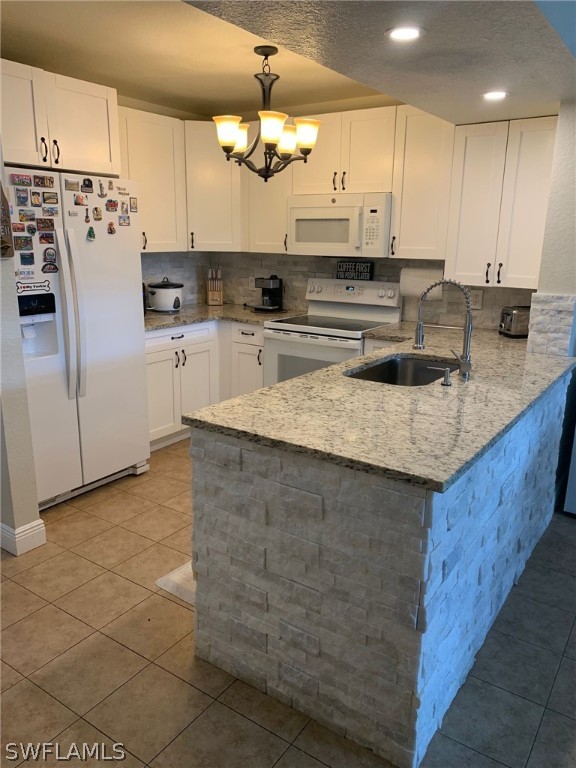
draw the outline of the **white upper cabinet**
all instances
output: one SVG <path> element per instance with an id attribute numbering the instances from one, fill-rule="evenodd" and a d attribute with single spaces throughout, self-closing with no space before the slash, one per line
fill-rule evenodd
<path id="1" fill-rule="evenodd" d="M 120 170 L 120 157 L 118 127 L 117 98 L 115 89 L 58 75 L 2 59 L 2 130 L 4 157 L 5 162 L 46 167 L 58 170 L 78 171 L 87 173 L 118 174 Z"/>
<path id="2" fill-rule="evenodd" d="M 392 190 L 392 179 L 396 107 L 379 108 L 311 116 L 321 121 L 317 143 L 309 158 L 307 163 L 297 162 L 293 164 L 293 194 L 316 194 L 386 192 Z"/>
<path id="3" fill-rule="evenodd" d="M 456 127 L 445 275 L 470 285 L 500 285 L 506 287 L 537 288 L 552 164 L 556 119 L 551 117 Z"/>
<path id="4" fill-rule="evenodd" d="M 270 179 L 265 183 L 262 178 L 253 173 L 243 169 L 248 184 L 250 217 L 250 239 L 249 248 L 251 252 L 262 253 L 285 253 L 287 249 L 288 219 L 288 199 L 292 193 L 292 165 Z"/>
<path id="5" fill-rule="evenodd" d="M 136 181 L 138 190 L 139 219 L 142 226 L 142 250 L 154 252 L 188 251 L 188 235 L 187 225 L 184 122 L 180 120 L 151 113 L 120 107 L 119 111 L 122 165 L 122 176 Z"/>
<path id="6" fill-rule="evenodd" d="M 243 222 L 248 218 L 242 214 L 247 212 L 247 203 L 241 193 L 241 181 L 246 170 L 239 168 L 235 162 L 227 160 L 217 140 L 215 124 L 211 121 L 207 122 L 185 121 L 187 194 L 188 210 L 188 227 L 191 249 L 199 251 L 245 251 L 248 245 L 247 227 L 244 233 Z"/>
<path id="7" fill-rule="evenodd" d="M 445 259 L 452 160 L 454 137 L 454 126 L 425 112 L 409 106 L 399 106 L 397 110 L 392 191 L 393 206 L 392 213 L 390 256 L 405 259 Z"/>

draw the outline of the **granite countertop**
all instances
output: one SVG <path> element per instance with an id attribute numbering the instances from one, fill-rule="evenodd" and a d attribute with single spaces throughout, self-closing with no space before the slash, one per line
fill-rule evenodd
<path id="1" fill-rule="evenodd" d="M 390 345 L 369 355 L 316 371 L 185 415 L 183 421 L 187 424 L 287 450 L 313 455 L 331 462 L 436 491 L 444 491 L 517 421 L 520 417 L 554 382 L 576 366 L 576 358 L 527 354 L 525 340 L 505 338 L 494 331 L 475 330 L 472 340 L 473 371 L 468 383 L 453 373 L 453 387 L 442 387 L 438 381 L 424 387 L 401 387 L 349 378 L 344 372 L 399 352 L 454 360 L 449 349 L 462 350 L 462 331 L 425 328 L 426 349 L 419 353 L 412 348 L 415 323 L 401 323 L 383 327 L 371 334 L 374 338 L 391 339 Z"/>
<path id="2" fill-rule="evenodd" d="M 265 320 L 299 314 L 296 310 L 269 312 L 256 311 L 243 305 L 227 304 L 220 306 L 209 306 L 205 304 L 185 305 L 175 314 L 156 312 L 149 310 L 145 311 L 145 331 L 152 331 L 216 320 L 231 321 L 255 324 L 263 324 Z"/>

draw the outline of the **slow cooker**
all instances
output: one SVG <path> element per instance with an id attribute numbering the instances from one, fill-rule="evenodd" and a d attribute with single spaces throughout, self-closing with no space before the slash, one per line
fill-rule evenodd
<path id="1" fill-rule="evenodd" d="M 174 312 L 179 310 L 182 304 L 182 294 L 183 284 L 170 281 L 168 277 L 164 277 L 161 282 L 149 283 L 147 286 L 148 308 L 154 311 L 161 312 Z"/>

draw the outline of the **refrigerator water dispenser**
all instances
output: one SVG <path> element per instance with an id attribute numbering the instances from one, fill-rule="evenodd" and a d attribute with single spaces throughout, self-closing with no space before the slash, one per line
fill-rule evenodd
<path id="1" fill-rule="evenodd" d="M 55 300 L 54 294 L 48 293 L 46 294 L 30 294 L 18 297 L 23 351 L 25 357 L 37 357 L 58 354 L 58 341 L 56 321 Z"/>

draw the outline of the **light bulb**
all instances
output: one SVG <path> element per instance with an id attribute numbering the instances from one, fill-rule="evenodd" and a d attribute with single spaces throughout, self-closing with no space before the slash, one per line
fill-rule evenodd
<path id="1" fill-rule="evenodd" d="M 221 115 L 212 118 L 216 124 L 218 141 L 225 152 L 228 154 L 233 151 L 239 137 L 239 125 L 242 119 L 241 117 L 228 115 Z"/>
<path id="2" fill-rule="evenodd" d="M 294 125 L 285 125 L 277 149 L 278 153 L 282 156 L 283 159 L 287 159 L 295 153 L 297 143 L 296 128 Z"/>
<path id="3" fill-rule="evenodd" d="M 243 153 L 247 149 L 248 143 L 248 135 L 249 123 L 240 123 L 238 127 L 238 137 L 235 145 L 233 151 L 234 154 Z"/>
<path id="4" fill-rule="evenodd" d="M 387 35 L 392 39 L 396 41 L 412 41 L 420 37 L 422 33 L 422 30 L 416 27 L 398 27 L 387 31 Z"/>
<path id="5" fill-rule="evenodd" d="M 258 111 L 261 123 L 261 138 L 264 144 L 268 144 L 277 145 L 280 140 L 286 119 L 288 118 L 288 114 L 270 111 Z"/>
<path id="6" fill-rule="evenodd" d="M 505 99 L 508 95 L 508 93 L 504 91 L 491 91 L 493 92 L 488 92 L 483 95 L 485 100 L 492 101 L 499 101 Z"/>
<path id="7" fill-rule="evenodd" d="M 306 118 L 295 118 L 294 121 L 296 127 L 297 143 L 299 149 L 302 154 L 309 154 L 315 146 L 319 127 L 322 121 Z"/>

